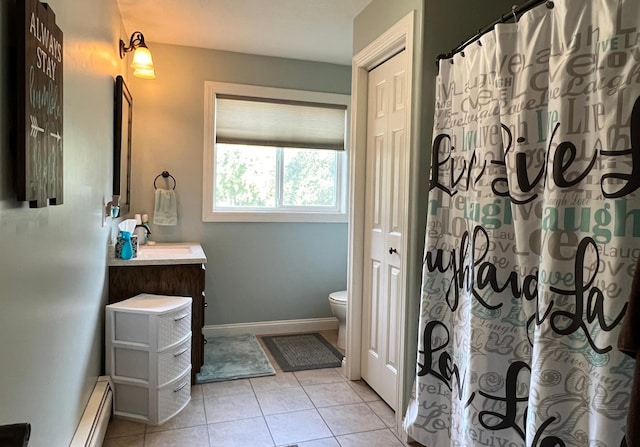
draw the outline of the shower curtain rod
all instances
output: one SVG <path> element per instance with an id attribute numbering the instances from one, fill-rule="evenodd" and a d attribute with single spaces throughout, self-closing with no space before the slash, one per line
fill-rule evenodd
<path id="1" fill-rule="evenodd" d="M 547 8 L 551 9 L 555 6 L 552 0 L 529 0 L 520 6 L 514 5 L 509 13 L 502 14 L 499 18 L 489 25 L 483 28 L 479 29 L 475 35 L 458 46 L 446 54 L 441 54 L 436 57 L 436 65 L 439 65 L 439 61 L 442 59 L 448 59 L 452 57 L 456 54 L 463 51 L 467 46 L 481 38 L 485 34 L 489 32 L 498 24 L 505 23 L 513 18 L 517 23 L 517 17 L 520 15 L 541 4 L 546 3 Z"/>

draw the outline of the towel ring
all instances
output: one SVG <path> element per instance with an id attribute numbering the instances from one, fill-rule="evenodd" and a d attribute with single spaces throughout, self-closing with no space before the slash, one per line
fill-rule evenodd
<path id="1" fill-rule="evenodd" d="M 174 184 L 172 189 L 175 190 L 177 183 L 174 177 L 167 171 L 163 171 L 163 172 L 155 177 L 154 182 L 154 189 L 157 189 L 156 182 L 158 178 L 162 177 L 165 179 L 169 178 L 169 177 L 173 180 Z"/>

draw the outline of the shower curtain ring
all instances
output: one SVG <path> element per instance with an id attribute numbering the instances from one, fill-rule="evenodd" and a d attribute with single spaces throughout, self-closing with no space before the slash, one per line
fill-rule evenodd
<path id="1" fill-rule="evenodd" d="M 518 23 L 517 15 L 516 14 L 517 7 L 518 6 L 514 5 L 512 7 L 512 12 L 514 20 L 514 23 Z"/>

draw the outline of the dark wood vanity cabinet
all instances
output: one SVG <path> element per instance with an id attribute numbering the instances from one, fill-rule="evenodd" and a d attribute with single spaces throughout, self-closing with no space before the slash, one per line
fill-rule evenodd
<path id="1" fill-rule="evenodd" d="M 204 338 L 202 331 L 204 324 L 205 292 L 205 264 L 173 264 L 169 265 L 109 266 L 109 304 L 116 303 L 143 293 L 192 297 L 192 351 L 191 355 L 192 375 L 192 384 L 195 384 L 196 373 L 200 371 L 204 361 Z"/>

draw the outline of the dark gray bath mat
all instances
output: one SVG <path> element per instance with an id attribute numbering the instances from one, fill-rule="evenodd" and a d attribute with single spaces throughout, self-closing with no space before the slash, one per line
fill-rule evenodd
<path id="1" fill-rule="evenodd" d="M 277 336 L 264 336 L 262 339 L 265 345 L 271 353 L 283 372 L 340 367 L 344 356 L 328 342 L 323 336 L 318 333 L 310 333 L 308 334 L 301 334 Z"/>

